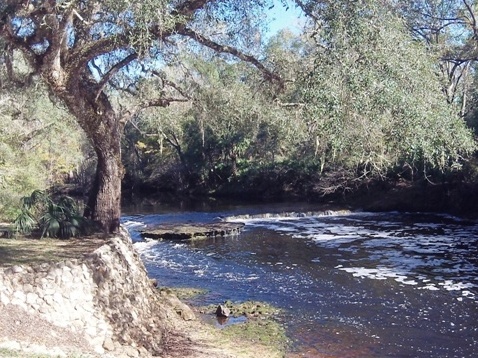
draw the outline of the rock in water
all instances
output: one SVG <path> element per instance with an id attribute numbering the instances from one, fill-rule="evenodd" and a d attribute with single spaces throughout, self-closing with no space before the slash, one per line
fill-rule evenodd
<path id="1" fill-rule="evenodd" d="M 142 237 L 163 240 L 169 240 L 190 241 L 202 239 L 221 237 L 237 235 L 240 233 L 245 223 L 238 223 L 220 222 L 218 223 L 201 223 L 187 224 L 189 223 L 181 224 L 176 223 L 168 224 L 162 224 L 161 226 L 154 229 L 149 229 L 141 232 Z"/>
<path id="2" fill-rule="evenodd" d="M 216 316 L 221 317 L 229 317 L 231 313 L 229 308 L 223 305 L 219 305 L 217 308 L 216 312 Z"/>

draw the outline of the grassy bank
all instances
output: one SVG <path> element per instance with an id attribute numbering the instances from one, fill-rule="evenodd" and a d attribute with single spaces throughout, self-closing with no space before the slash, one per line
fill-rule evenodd
<path id="1" fill-rule="evenodd" d="M 225 340 L 242 341 L 265 346 L 284 355 L 290 342 L 286 334 L 284 326 L 280 323 L 280 319 L 282 311 L 278 308 L 264 302 L 253 301 L 237 302 L 227 301 L 216 304 L 212 304 L 207 306 L 193 307 L 199 314 L 206 318 L 208 322 L 214 322 L 216 319 L 216 311 L 219 304 L 227 308 L 230 312 L 229 318 L 222 318 L 221 325 L 217 325 L 215 332 L 219 341 Z M 175 294 L 182 300 L 193 300 L 195 296 L 208 293 L 205 290 L 193 288 L 159 288 Z M 241 320 L 233 320 L 240 317 L 245 319 Z M 230 323 L 229 320 L 233 321 L 239 323 Z"/>

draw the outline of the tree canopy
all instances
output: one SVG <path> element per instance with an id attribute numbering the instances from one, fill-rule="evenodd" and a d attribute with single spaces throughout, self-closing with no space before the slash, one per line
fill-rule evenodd
<path id="1" fill-rule="evenodd" d="M 447 104 L 437 72 L 437 61 L 420 42 L 414 41 L 408 32 L 403 21 L 386 6 L 377 1 L 334 1 L 322 3 L 322 7 L 315 12 L 315 16 L 327 19 L 327 27 L 316 22 L 314 37 L 316 45 L 310 70 L 302 75 L 303 82 L 302 93 L 306 107 L 305 117 L 309 127 L 313 126 L 316 139 L 315 154 L 321 157 L 322 162 L 328 161 L 360 172 L 365 176 L 370 174 L 385 175 L 392 167 L 405 165 L 426 172 L 427 167 L 444 170 L 460 163 L 462 159 L 474 150 L 474 144 L 469 132 L 459 117 L 457 108 Z"/>
<path id="2" fill-rule="evenodd" d="M 180 188 L 208 193 L 226 192 L 234 185 L 241 190 L 269 191 L 274 187 L 281 187 L 276 192 L 300 191 L 304 194 L 315 191 L 321 194 L 348 188 L 350 183 L 396 175 L 424 176 L 458 170 L 477 147 L 467 124 L 475 120 L 477 94 L 474 90 L 476 30 L 474 2 L 431 0 L 416 1 L 360 0 L 319 1 L 297 0 L 293 2 L 308 20 L 302 32 L 283 31 L 266 37 L 267 24 L 263 17 L 270 5 L 281 6 L 291 2 L 266 0 L 149 0 L 138 3 L 126 1 L 53 0 L 7 1 L 0 3 L 0 45 L 4 48 L 0 86 L 8 92 L 0 98 L 0 105 L 19 95 L 24 100 L 21 112 L 24 119 L 31 118 L 27 108 L 58 114 L 54 125 L 69 131 L 72 117 L 83 130 L 97 157 L 95 178 L 84 215 L 100 223 L 104 232 L 115 232 L 119 226 L 122 178 L 131 189 L 145 183 L 156 189 L 174 190 Z M 4 106 L 1 115 L 11 121 L 16 115 Z M 8 127 L 20 139 L 19 128 Z M 62 166 L 59 152 L 55 169 Z M 0 149 L 7 153 L 5 139 Z"/>
<path id="3" fill-rule="evenodd" d="M 9 64 L 14 50 L 20 50 L 28 62 L 33 73 L 41 77 L 51 94 L 65 105 L 85 132 L 92 144 L 98 158 L 95 184 L 89 199 L 85 214 L 102 225 L 103 231 L 112 232 L 119 228 L 122 168 L 120 141 L 124 123 L 143 109 L 154 106 L 166 107 L 182 94 L 169 81 L 164 81 L 160 97 L 150 99 L 131 108 L 115 107 L 110 99 L 113 92 L 134 91 L 134 84 L 162 63 L 174 60 L 176 53 L 186 41 L 197 44 L 194 52 L 198 53 L 198 46 L 205 46 L 213 51 L 229 54 L 254 65 L 270 80 L 280 81 L 275 74 L 269 71 L 252 55 L 241 52 L 239 47 L 254 40 L 254 27 L 258 26 L 258 13 L 268 2 L 260 0 L 236 1 L 187 0 L 183 1 L 150 0 L 137 3 L 126 1 L 58 1 L 52 0 L 23 2 L 10 0 L 0 4 L 0 37 L 5 41 L 7 73 L 11 73 Z M 237 31 L 246 27 L 250 31 Z"/>

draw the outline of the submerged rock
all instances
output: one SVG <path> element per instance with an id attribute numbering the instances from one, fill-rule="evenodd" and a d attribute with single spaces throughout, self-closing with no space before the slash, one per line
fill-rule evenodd
<path id="1" fill-rule="evenodd" d="M 216 316 L 219 317 L 229 317 L 231 313 L 230 309 L 224 305 L 219 305 L 216 310 Z"/>

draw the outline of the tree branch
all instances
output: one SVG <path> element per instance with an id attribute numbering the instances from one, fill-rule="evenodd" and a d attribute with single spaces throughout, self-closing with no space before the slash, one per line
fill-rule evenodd
<path id="1" fill-rule="evenodd" d="M 95 97 L 95 101 L 97 101 L 101 93 L 108 82 L 119 70 L 138 58 L 138 57 L 137 53 L 132 53 L 125 58 L 121 61 L 117 63 L 112 67 L 110 69 L 103 77 L 99 83 L 97 92 L 96 93 Z"/>
<path id="2" fill-rule="evenodd" d="M 301 107 L 305 106 L 305 103 L 295 102 L 282 102 L 279 100 L 275 102 L 281 107 L 286 108 Z"/>
<path id="3" fill-rule="evenodd" d="M 127 110 L 125 115 L 123 117 L 123 121 L 126 122 L 135 116 L 141 111 L 149 108 L 156 107 L 164 107 L 162 108 L 168 107 L 171 103 L 176 102 L 188 102 L 190 99 L 184 98 L 163 97 L 165 98 L 157 98 L 152 100 L 148 100 L 142 103 L 135 106 L 131 110 Z"/>
<path id="4" fill-rule="evenodd" d="M 253 65 L 262 72 L 265 78 L 270 81 L 277 83 L 282 90 L 284 88 L 284 84 L 282 78 L 275 73 L 269 70 L 258 60 L 254 57 L 250 55 L 246 55 L 237 49 L 226 45 L 221 45 L 205 37 L 191 29 L 184 27 L 180 29 L 179 34 L 189 37 L 193 39 L 199 43 L 205 46 L 210 48 L 219 53 L 227 53 L 232 55 L 240 59 Z"/>
<path id="5" fill-rule="evenodd" d="M 102 74 L 102 71 L 100 67 L 96 64 L 95 60 L 93 59 L 94 60 L 90 61 L 91 65 L 97 70 L 99 76 L 103 75 Z"/>
<path id="6" fill-rule="evenodd" d="M 470 24 L 472 28 L 475 40 L 476 39 L 478 39 L 478 34 L 477 23 L 475 15 L 473 10 L 470 4 L 465 0 L 463 0 L 463 2 L 471 18 Z"/>
<path id="7" fill-rule="evenodd" d="M 169 86 L 173 88 L 180 94 L 187 99 L 191 99 L 191 97 L 181 88 L 175 83 L 166 79 L 158 72 L 154 70 L 153 69 L 152 74 L 155 76 L 159 78 L 160 78 L 163 83 L 163 85 L 165 85 Z"/>
<path id="8" fill-rule="evenodd" d="M 311 9 L 302 2 L 304 1 L 299 0 L 295 0 L 295 2 L 297 5 L 304 13 L 315 21 L 319 21 L 318 17 L 313 14 Z"/>
<path id="9" fill-rule="evenodd" d="M 69 57 L 69 68 L 67 71 L 72 74 L 72 78 L 77 78 L 91 60 L 96 57 L 102 54 L 106 54 L 116 49 L 121 48 L 121 45 L 126 44 L 127 40 L 125 36 L 118 34 L 110 37 L 102 38 L 96 41 L 83 44 L 73 51 Z"/>
<path id="10" fill-rule="evenodd" d="M 12 65 L 13 59 L 13 47 L 7 45 L 5 48 L 4 58 L 4 62 L 6 67 L 7 77 L 9 81 L 13 82 L 14 78 L 13 69 L 13 63 Z"/>
<path id="11" fill-rule="evenodd" d="M 147 101 L 137 106 L 136 105 L 137 111 L 138 111 L 153 107 L 168 107 L 171 103 L 176 102 L 187 102 L 190 100 L 186 98 L 178 98 L 166 97 L 164 98 L 159 98 Z"/>
<path id="12" fill-rule="evenodd" d="M 68 31 L 71 26 L 72 26 L 73 22 L 73 15 L 76 11 L 73 9 L 65 13 L 64 18 L 60 24 L 60 51 L 64 54 L 66 54 L 68 50 Z"/>

